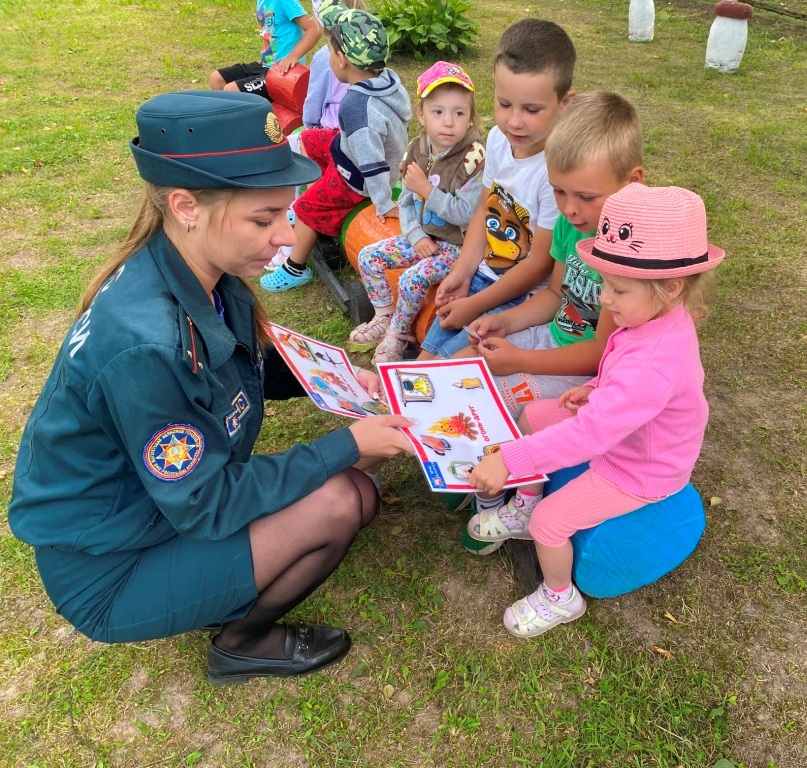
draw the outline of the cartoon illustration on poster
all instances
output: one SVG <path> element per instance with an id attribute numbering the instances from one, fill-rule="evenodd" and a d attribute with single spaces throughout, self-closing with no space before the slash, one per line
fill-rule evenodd
<path id="1" fill-rule="evenodd" d="M 417 426 L 402 429 L 412 443 L 432 490 L 455 492 L 473 490 L 467 482 L 467 475 L 485 456 L 500 450 L 502 444 L 521 436 L 499 395 L 485 361 L 480 358 L 449 360 L 407 361 L 380 363 L 377 367 L 391 410 L 417 420 Z M 505 487 L 512 487 L 529 482 L 539 482 L 545 479 L 541 474 L 530 478 L 510 479 Z"/>
<path id="2" fill-rule="evenodd" d="M 500 450 L 502 445 L 521 436 L 501 398 L 485 361 L 481 358 L 417 361 L 411 360 L 377 364 L 383 395 L 372 396 L 363 389 L 344 350 L 271 323 L 266 326 L 279 352 L 314 403 L 321 409 L 353 418 L 392 413 L 404 415 L 413 420 L 412 426 L 401 429 L 412 444 L 431 490 L 441 492 L 465 492 L 474 490 L 468 483 L 467 476 L 483 458 Z M 505 488 L 545 481 L 545 476 L 536 474 L 516 480 L 510 477 Z"/>

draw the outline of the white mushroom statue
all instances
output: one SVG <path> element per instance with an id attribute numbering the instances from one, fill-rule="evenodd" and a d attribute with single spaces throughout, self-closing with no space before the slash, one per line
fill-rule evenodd
<path id="1" fill-rule="evenodd" d="M 722 72 L 734 72 L 739 68 L 746 45 L 747 39 L 747 23 L 753 12 L 751 5 L 733 0 L 721 0 L 715 5 L 714 12 L 715 18 L 711 27 L 708 39 L 706 53 L 706 67 Z"/>
<path id="2" fill-rule="evenodd" d="M 654 0 L 630 0 L 629 9 L 629 41 L 634 42 L 649 42 L 653 40 L 654 36 L 654 23 L 655 15 Z"/>

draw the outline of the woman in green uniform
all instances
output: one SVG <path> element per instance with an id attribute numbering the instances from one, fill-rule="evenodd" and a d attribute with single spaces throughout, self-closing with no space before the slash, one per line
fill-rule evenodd
<path id="1" fill-rule="evenodd" d="M 223 625 L 208 648 L 208 676 L 216 684 L 242 682 L 252 677 L 303 675 L 337 661 L 349 651 L 350 638 L 341 628 L 278 621 L 313 592 L 342 561 L 359 530 L 373 520 L 380 500 L 372 480 L 356 466 L 410 449 L 399 428 L 409 422 L 398 416 L 370 417 L 280 454 L 252 454 L 261 425 L 264 398 L 280 399 L 304 394 L 266 337 L 264 313 L 243 278 L 258 276 L 280 247 L 294 244 L 294 234 L 285 215 L 296 187 L 320 175 L 314 163 L 292 153 L 268 102 L 252 94 L 202 91 L 158 95 L 137 111 L 138 136 L 130 143 L 146 192 L 139 215 L 121 250 L 90 284 L 24 432 L 16 469 L 8 520 L 15 535 L 33 545 L 43 583 L 58 612 L 89 638 L 112 643 L 162 638 L 211 624 Z M 363 371 L 361 382 L 377 392 L 378 377 Z"/>

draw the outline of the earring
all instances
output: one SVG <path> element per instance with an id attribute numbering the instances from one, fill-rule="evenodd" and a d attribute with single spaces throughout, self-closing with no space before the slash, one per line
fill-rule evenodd
<path id="1" fill-rule="evenodd" d="M 187 234 L 188 233 L 190 232 L 190 223 L 187 221 L 183 221 L 183 225 L 185 226 Z"/>

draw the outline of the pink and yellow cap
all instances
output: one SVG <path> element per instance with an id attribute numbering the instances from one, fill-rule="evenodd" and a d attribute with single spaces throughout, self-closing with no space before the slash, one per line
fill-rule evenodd
<path id="1" fill-rule="evenodd" d="M 421 100 L 430 94 L 434 89 L 440 85 L 448 83 L 456 83 L 474 93 L 474 85 L 467 73 L 458 65 L 443 61 L 439 61 L 419 76 L 417 83 L 417 95 Z"/>

